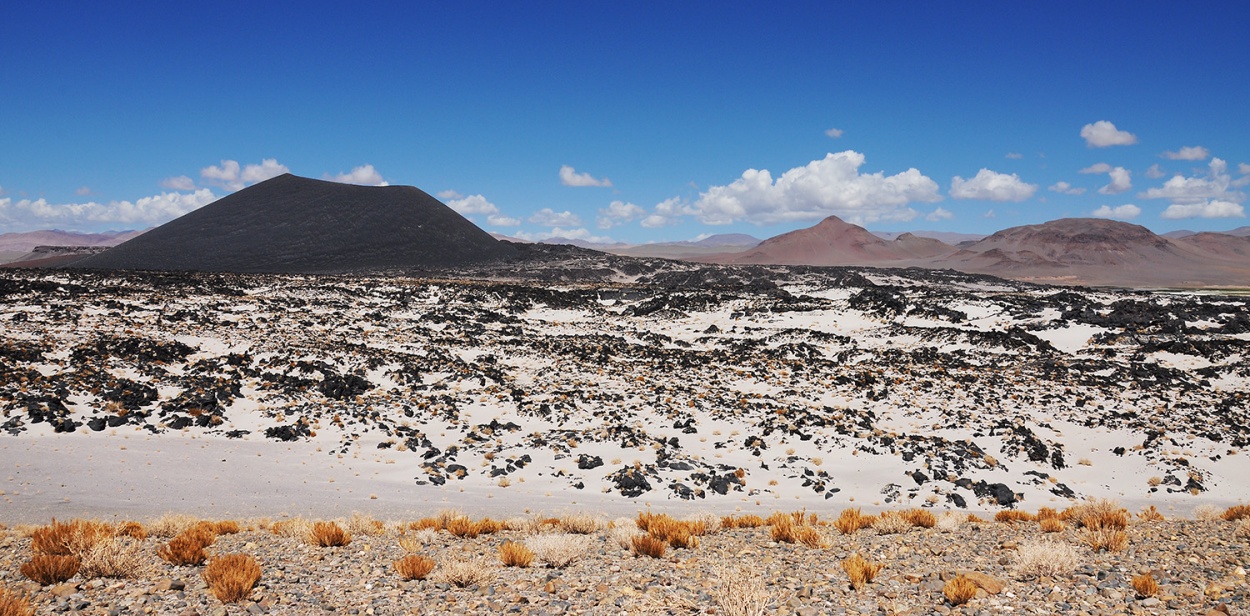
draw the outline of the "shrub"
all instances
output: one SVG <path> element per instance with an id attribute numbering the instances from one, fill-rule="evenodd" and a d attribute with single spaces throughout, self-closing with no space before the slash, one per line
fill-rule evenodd
<path id="1" fill-rule="evenodd" d="M 231 520 L 227 520 L 223 521 L 219 521 L 212 524 L 214 533 L 218 535 L 227 535 L 239 533 L 241 529 L 238 522 Z"/>
<path id="2" fill-rule="evenodd" d="M 966 518 L 957 514 L 951 512 L 947 512 L 938 519 L 935 527 L 939 532 L 948 533 L 958 530 L 966 520 Z"/>
<path id="3" fill-rule="evenodd" d="M 310 536 L 310 542 L 314 545 L 321 547 L 342 547 L 350 544 L 352 539 L 351 535 L 337 524 L 333 522 L 317 522 L 312 525 Z"/>
<path id="4" fill-rule="evenodd" d="M 311 535 L 312 529 L 312 524 L 308 521 L 302 518 L 293 518 L 273 523 L 270 527 L 270 531 L 274 534 L 280 536 L 295 539 L 305 540 Z"/>
<path id="5" fill-rule="evenodd" d="M 547 534 L 531 536 L 525 540 L 525 547 L 532 551 L 536 559 L 551 568 L 565 568 L 577 559 L 585 555 L 590 549 L 590 543 L 586 537 L 580 535 L 566 534 Z"/>
<path id="6" fill-rule="evenodd" d="M 91 543 L 90 547 L 76 552 L 81 562 L 79 573 L 83 578 L 131 578 L 140 577 L 148 573 L 150 567 L 141 543 L 128 538 L 106 537 Z"/>
<path id="7" fill-rule="evenodd" d="M 1139 518 L 1145 521 L 1164 521 L 1165 517 L 1158 511 L 1154 505 L 1151 505 L 1141 511 L 1138 515 Z"/>
<path id="8" fill-rule="evenodd" d="M 511 567 L 528 567 L 534 559 L 535 553 L 523 544 L 508 541 L 502 544 L 499 548 L 499 554 L 501 562 L 506 566 Z"/>
<path id="9" fill-rule="evenodd" d="M 419 555 L 408 555 L 392 563 L 394 569 L 401 579 L 408 581 L 413 580 L 424 580 L 435 567 L 435 562 L 433 559 Z"/>
<path id="10" fill-rule="evenodd" d="M 1128 544 L 1127 532 L 1111 527 L 1106 528 L 1088 528 L 1083 536 L 1083 541 L 1096 552 L 1101 551 L 1118 552 L 1124 550 Z"/>
<path id="11" fill-rule="evenodd" d="M 79 520 L 73 520 L 68 523 L 59 523 L 54 519 L 50 525 L 36 529 L 31 535 L 31 548 L 37 553 L 65 556 L 74 554 L 75 550 L 87 549 L 97 541 L 105 537 L 110 537 L 115 533 L 111 527 L 103 523 Z"/>
<path id="12" fill-rule="evenodd" d="M 192 532 L 188 532 L 179 535 L 157 550 L 157 556 L 175 566 L 197 566 L 203 564 L 208 558 L 204 548 L 208 546 L 203 541 L 203 535 Z"/>
<path id="13" fill-rule="evenodd" d="M 1127 521 L 1127 514 L 1114 499 L 1090 499 L 1084 503 L 1067 508 L 1060 515 L 1065 522 L 1071 520 L 1083 525 L 1086 518 L 1097 520 L 1114 518 L 1116 514 L 1123 513 Z"/>
<path id="14" fill-rule="evenodd" d="M 648 534 L 641 534 L 631 539 L 631 549 L 635 554 L 648 556 L 654 558 L 663 558 L 668 544 L 665 541 L 657 539 Z"/>
<path id="15" fill-rule="evenodd" d="M 948 602 L 952 605 L 956 606 L 963 605 L 976 596 L 977 586 L 965 576 L 960 575 L 948 581 L 943 588 L 943 593 Z"/>
<path id="16" fill-rule="evenodd" d="M 148 523 L 147 528 L 149 533 L 161 538 L 171 538 L 180 534 L 195 525 L 199 523 L 199 519 L 189 515 L 183 514 L 168 513 Z"/>
<path id="17" fill-rule="evenodd" d="M 1131 584 L 1138 597 L 1142 598 L 1153 597 L 1159 592 L 1159 586 L 1157 582 L 1149 572 L 1136 576 L 1131 579 Z"/>
<path id="18" fill-rule="evenodd" d="M 884 512 L 873 521 L 872 527 L 878 534 L 883 535 L 905 533 L 913 527 L 912 523 L 905 518 L 903 514 L 896 512 Z"/>
<path id="19" fill-rule="evenodd" d="M 871 562 L 865 559 L 860 554 L 856 553 L 850 557 L 845 559 L 841 563 L 842 569 L 847 573 L 850 584 L 856 591 L 862 590 L 866 584 L 871 582 L 883 567 L 883 564 Z"/>
<path id="20" fill-rule="evenodd" d="M 478 535 L 485 535 L 494 534 L 504 529 L 505 525 L 503 522 L 494 520 L 490 518 L 484 518 L 474 523 L 475 530 Z"/>
<path id="21" fill-rule="evenodd" d="M 616 525 L 611 528 L 608 533 L 609 539 L 619 545 L 622 549 L 629 550 L 631 549 L 633 538 L 642 534 L 630 520 L 630 524 L 626 526 L 624 525 Z"/>
<path id="22" fill-rule="evenodd" d="M 740 516 L 725 516 L 721 521 L 721 528 L 757 528 L 765 525 L 766 523 L 762 517 L 752 514 L 747 514 Z"/>
<path id="23" fill-rule="evenodd" d="M 1220 517 L 1226 521 L 1238 521 L 1246 518 L 1250 518 L 1250 505 L 1237 505 L 1227 509 Z"/>
<path id="24" fill-rule="evenodd" d="M 929 511 L 922 509 L 912 509 L 901 513 L 902 517 L 912 525 L 921 528 L 932 528 L 936 525 L 937 521 L 936 517 Z"/>
<path id="25" fill-rule="evenodd" d="M 1078 551 L 1069 543 L 1050 541 L 1026 540 L 1019 543 L 1013 570 L 1016 576 L 1021 579 L 1048 577 L 1056 577 L 1069 574 L 1080 564 L 1080 556 Z"/>
<path id="26" fill-rule="evenodd" d="M 435 575 L 436 581 L 462 588 L 485 585 L 494 579 L 494 571 L 483 562 L 467 561 L 454 561 L 444 564 Z"/>
<path id="27" fill-rule="evenodd" d="M 213 558 L 204 570 L 202 575 L 210 590 L 217 599 L 224 603 L 235 603 L 247 597 L 261 577 L 261 568 L 252 556 L 241 554 L 229 554 Z"/>
<path id="28" fill-rule="evenodd" d="M 687 515 L 682 521 L 691 525 L 695 528 L 701 528 L 703 532 L 699 533 L 703 535 L 716 533 L 723 529 L 720 516 L 706 512 Z"/>
<path id="29" fill-rule="evenodd" d="M 78 572 L 81 563 L 77 557 L 45 554 L 36 554 L 27 562 L 20 567 L 20 572 L 27 578 L 43 586 L 61 583 L 70 579 Z"/>
<path id="30" fill-rule="evenodd" d="M 1046 519 L 1061 519 L 1061 514 L 1053 508 L 1047 507 L 1041 507 L 1037 512 L 1035 517 L 1039 522 Z"/>
<path id="31" fill-rule="evenodd" d="M 597 517 L 587 513 L 579 513 L 564 516 L 559 519 L 559 527 L 561 531 L 568 533 L 585 535 L 597 532 L 604 527 L 602 520 Z"/>
<path id="32" fill-rule="evenodd" d="M 852 534 L 861 529 L 871 527 L 876 518 L 862 515 L 859 508 L 843 510 L 838 519 L 832 524 L 843 534 Z"/>
<path id="33" fill-rule="evenodd" d="M 763 616 L 769 599 L 763 581 L 753 573 L 751 568 L 740 566 L 732 569 L 721 568 L 717 570 L 718 583 L 714 595 L 719 608 L 718 612 L 730 616 Z"/>
<path id="34" fill-rule="evenodd" d="M 1045 518 L 1040 520 L 1039 525 L 1041 530 L 1046 533 L 1055 533 L 1064 531 L 1066 527 L 1065 523 L 1057 518 Z"/>
<path id="35" fill-rule="evenodd" d="M 480 527 L 469 518 L 464 516 L 448 519 L 443 525 L 445 529 L 454 536 L 464 538 L 472 539 L 477 537 L 480 533 Z"/>
<path id="36" fill-rule="evenodd" d="M 998 522 L 1011 524 L 1017 522 L 1030 522 L 1036 520 L 1033 515 L 1023 511 L 1015 510 L 1001 510 L 995 516 L 995 520 Z"/>
<path id="37" fill-rule="evenodd" d="M 443 524 L 440 519 L 431 517 L 426 517 L 409 524 L 409 530 L 425 530 L 427 529 L 438 530 L 443 530 Z"/>
<path id="38" fill-rule="evenodd" d="M 1192 516 L 1196 520 L 1201 520 L 1208 521 L 1217 520 L 1222 518 L 1223 512 L 1216 506 L 1209 504 L 1200 504 L 1194 508 Z"/>
<path id="39" fill-rule="evenodd" d="M 123 536 L 132 538 L 141 541 L 147 539 L 148 533 L 140 523 L 132 521 L 128 521 L 123 523 L 116 528 L 115 535 L 120 537 Z"/>
<path id="40" fill-rule="evenodd" d="M 344 524 L 344 530 L 352 535 L 369 536 L 381 534 L 385 529 L 385 525 L 380 521 L 375 519 L 371 516 L 360 513 L 353 513 Z"/>
<path id="41" fill-rule="evenodd" d="M 825 548 L 829 546 L 829 542 L 821 532 L 816 527 L 810 526 L 799 526 L 795 533 L 795 538 L 801 543 L 808 547 L 815 548 Z"/>
<path id="42" fill-rule="evenodd" d="M 27 598 L 0 585 L 0 616 L 35 616 L 35 610 L 30 604 Z"/>
<path id="43" fill-rule="evenodd" d="M 425 529 L 400 538 L 398 542 L 401 548 L 408 553 L 414 553 L 420 551 L 435 538 L 437 531 L 430 529 Z"/>
<path id="44" fill-rule="evenodd" d="M 1091 530 L 1108 529 L 1123 530 L 1127 528 L 1129 517 L 1127 511 L 1105 511 L 1088 514 L 1080 519 L 1080 525 L 1085 528 Z"/>

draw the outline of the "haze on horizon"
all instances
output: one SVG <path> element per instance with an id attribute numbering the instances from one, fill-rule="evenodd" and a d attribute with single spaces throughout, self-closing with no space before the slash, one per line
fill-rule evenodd
<path id="1" fill-rule="evenodd" d="M 1061 218 L 1090 216 L 1129 221 L 1156 230 L 1225 230 L 1244 225 L 1250 156 L 1245 110 L 1250 100 L 1240 28 L 1250 11 L 1244 4 L 1053 3 L 1040 6 L 797 3 L 783 6 L 682 6 L 555 3 L 533 6 L 483 2 L 453 5 L 393 4 L 351 14 L 327 3 L 126 7 L 18 2 L 0 23 L 0 75 L 11 93 L 0 116 L 0 233 L 56 228 L 83 232 L 156 226 L 254 183 L 286 172 L 364 185 L 405 184 L 430 192 L 488 231 L 525 239 L 552 237 L 635 244 L 741 232 L 764 238 L 811 225 L 831 214 L 878 231 L 930 230 L 978 233 Z"/>

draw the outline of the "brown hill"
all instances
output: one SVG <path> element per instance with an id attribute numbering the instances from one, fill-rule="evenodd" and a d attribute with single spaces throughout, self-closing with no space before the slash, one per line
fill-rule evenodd
<path id="1" fill-rule="evenodd" d="M 410 186 L 366 187 L 305 178 L 285 174 L 238 191 L 109 250 L 76 263 L 74 267 L 198 271 L 298 273 L 355 273 L 443 268 L 507 258 L 516 255 L 516 247 L 497 240 L 427 193 Z"/>
<path id="2" fill-rule="evenodd" d="M 814 226 L 789 232 L 763 241 L 758 246 L 740 253 L 707 257 L 706 261 L 740 264 L 770 264 L 827 266 L 848 265 L 872 265 L 904 261 L 912 257 L 894 246 L 895 242 L 887 242 L 857 225 L 848 223 L 834 216 L 830 216 Z M 915 247 L 923 252 L 927 250 L 918 243 L 907 239 L 904 244 Z"/>

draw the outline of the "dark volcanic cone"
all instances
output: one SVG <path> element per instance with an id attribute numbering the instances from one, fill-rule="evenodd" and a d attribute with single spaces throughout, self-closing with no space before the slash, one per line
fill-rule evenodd
<path id="1" fill-rule="evenodd" d="M 367 187 L 303 178 L 286 173 L 237 192 L 154 229 L 105 252 L 74 263 L 83 268 L 283 273 L 355 273 L 448 267 L 513 257 L 516 248 L 497 240 L 427 193 L 410 186 Z"/>

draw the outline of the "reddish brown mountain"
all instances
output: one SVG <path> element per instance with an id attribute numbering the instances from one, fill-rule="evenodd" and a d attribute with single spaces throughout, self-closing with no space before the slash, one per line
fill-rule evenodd
<path id="1" fill-rule="evenodd" d="M 820 266 L 905 264 L 918 258 L 928 259 L 940 255 L 955 253 L 955 249 L 938 241 L 906 234 L 893 241 L 886 241 L 857 225 L 848 223 L 831 215 L 815 226 L 786 233 L 764 241 L 754 248 L 740 253 L 710 257 L 706 260 L 723 263 L 758 264 L 815 265 Z"/>

